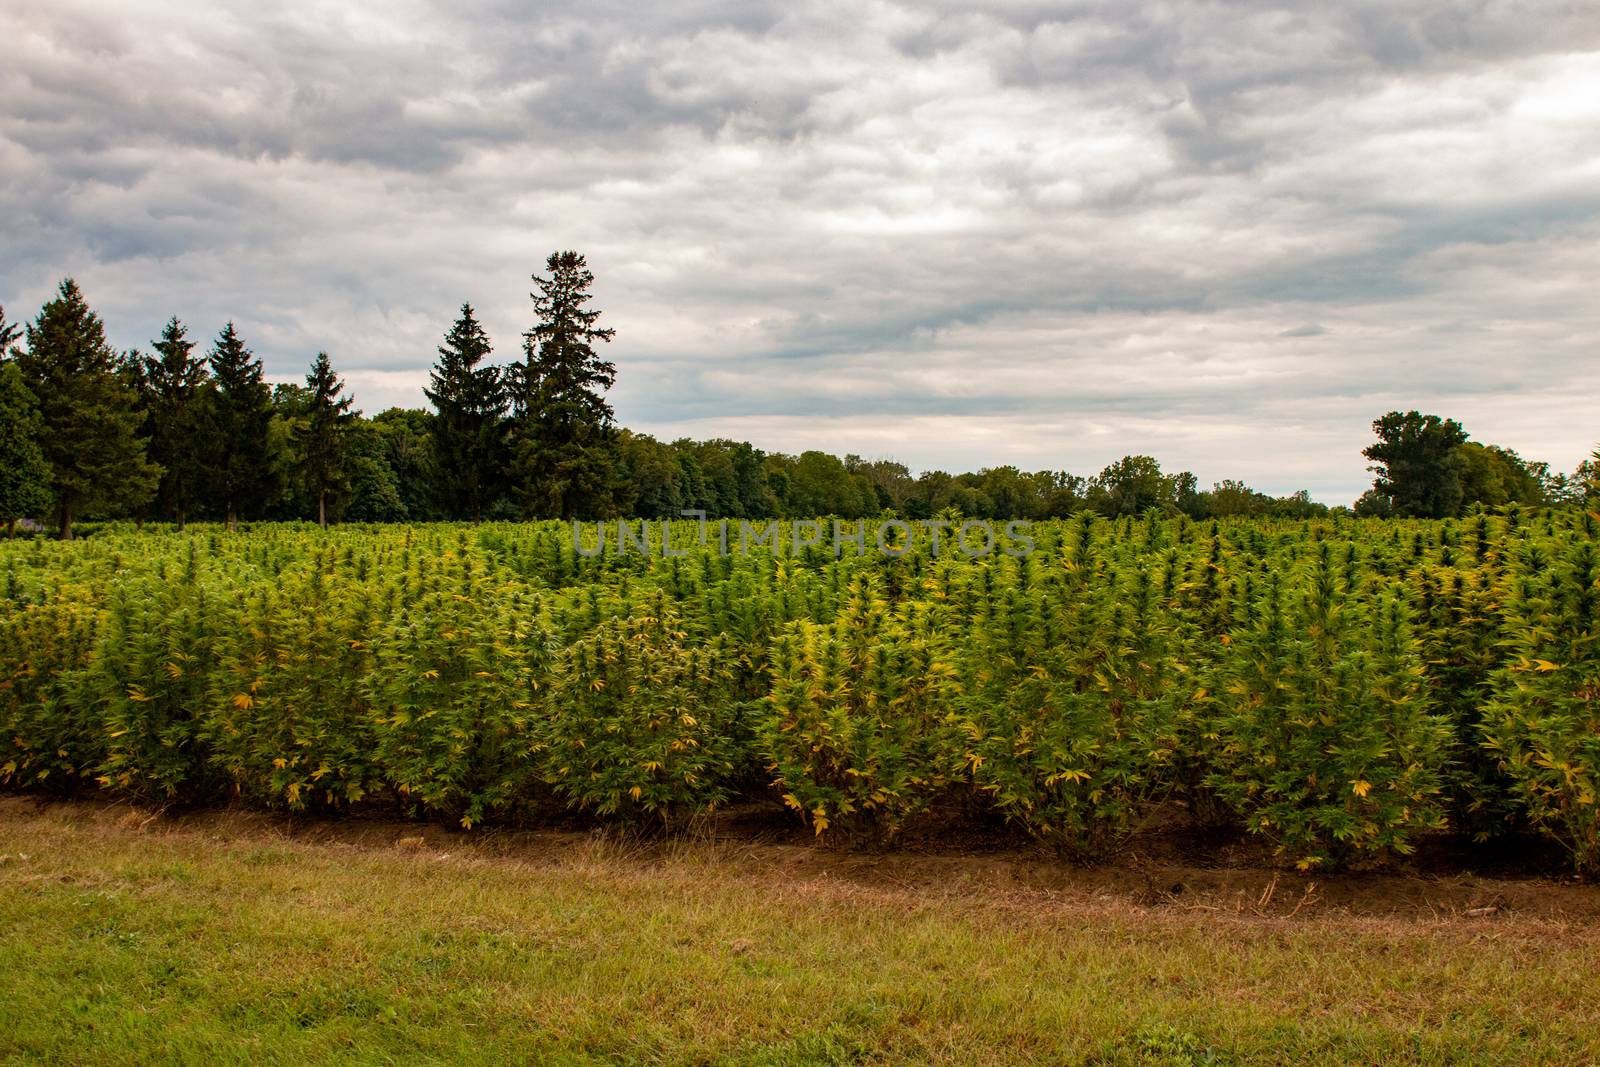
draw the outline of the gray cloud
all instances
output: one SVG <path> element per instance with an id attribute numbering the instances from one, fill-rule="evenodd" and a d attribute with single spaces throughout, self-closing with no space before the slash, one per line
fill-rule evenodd
<path id="1" fill-rule="evenodd" d="M 231 317 L 280 379 L 328 348 L 367 408 L 416 402 L 438 337 L 463 299 L 477 304 L 507 359 L 528 322 L 527 277 L 555 247 L 587 251 L 621 375 L 613 400 L 624 423 L 665 436 L 727 433 L 786 450 L 823 446 L 956 469 L 997 463 L 1091 471 L 1128 451 L 1151 451 L 1173 467 L 1346 501 L 1368 480 L 1358 451 L 1381 410 L 1414 405 L 1461 417 L 1475 434 L 1569 469 L 1600 438 L 1600 319 L 1590 282 L 1600 246 L 1600 21 L 1566 2 L 1282 4 L 999 2 L 987 6 L 808 3 L 555 6 L 483 0 L 463 4 L 221 5 L 63 2 L 0 12 L 0 300 L 14 316 L 43 300 L 60 275 L 76 274 L 121 345 L 143 345 L 174 312 L 207 337 Z"/>

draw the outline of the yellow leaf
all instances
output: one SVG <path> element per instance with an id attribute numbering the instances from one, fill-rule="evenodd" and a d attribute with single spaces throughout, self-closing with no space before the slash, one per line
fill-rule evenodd
<path id="1" fill-rule="evenodd" d="M 245 710 L 253 707 L 253 698 L 248 694 L 236 694 L 232 701 L 234 707 L 241 710 Z"/>
<path id="2" fill-rule="evenodd" d="M 1542 672 L 1556 671 L 1560 669 L 1558 665 L 1549 661 L 1541 659 L 1534 659 L 1535 670 Z"/>
<path id="3" fill-rule="evenodd" d="M 1356 795 L 1364 798 L 1368 795 L 1372 787 L 1371 783 L 1364 780 L 1359 780 L 1352 783 L 1352 792 Z"/>

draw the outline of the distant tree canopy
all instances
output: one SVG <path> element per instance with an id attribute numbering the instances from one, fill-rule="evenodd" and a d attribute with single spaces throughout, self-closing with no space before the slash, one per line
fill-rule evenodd
<path id="1" fill-rule="evenodd" d="M 617 369 L 597 351 L 614 336 L 591 303 L 594 278 L 581 254 L 554 252 L 534 279 L 533 316 L 517 363 L 493 365 L 493 343 L 468 303 L 444 333 L 424 391 L 433 410 L 392 408 L 367 418 L 356 412 L 328 353 L 317 354 L 303 383 L 267 384 L 262 364 L 230 321 L 202 359 L 181 320 L 170 318 L 148 355 L 115 353 L 74 280 L 66 279 L 24 334 L 0 312 L 0 524 L 49 516 L 64 537 L 80 517 L 171 521 L 271 519 L 362 522 L 597 517 L 677 518 L 685 510 L 726 518 L 901 516 L 1046 519 L 1089 510 L 1108 517 L 1182 513 L 1196 519 L 1256 516 L 1303 518 L 1328 512 L 1304 491 L 1277 498 L 1230 479 L 1203 490 L 1192 472 L 1167 473 L 1151 455 L 1125 455 L 1092 476 L 1003 465 L 962 473 L 933 470 L 914 475 L 904 464 L 808 449 L 796 455 L 764 452 L 748 442 L 725 439 L 661 441 L 616 426 L 607 396 Z M 1360 516 L 1451 516 L 1476 506 L 1584 504 L 1600 508 L 1600 451 L 1566 476 L 1503 447 L 1471 441 L 1456 421 L 1413 411 L 1388 413 L 1373 423 L 1376 439 L 1365 451 L 1376 481 L 1353 507 Z"/>
<path id="2" fill-rule="evenodd" d="M 1390 512 L 1399 517 L 1439 518 L 1458 514 L 1463 500 L 1461 446 L 1467 437 L 1459 424 L 1452 420 L 1413 411 L 1387 413 L 1372 424 L 1378 440 L 1362 452 L 1374 464 L 1370 469 L 1375 472 L 1374 492 L 1388 499 Z"/>
<path id="3" fill-rule="evenodd" d="M 1513 450 L 1469 440 L 1462 426 L 1454 420 L 1409 411 L 1387 413 L 1372 424 L 1378 440 L 1362 453 L 1373 462 L 1374 484 L 1354 505 L 1357 516 L 1442 518 L 1460 515 L 1474 506 L 1538 505 L 1576 503 L 1584 494 L 1575 488 L 1586 477 L 1582 464 L 1572 477 L 1551 473 L 1546 464 L 1526 461 Z"/>
<path id="4" fill-rule="evenodd" d="M 0 364 L 0 522 L 5 523 L 9 536 L 19 518 L 44 512 L 51 504 L 51 471 L 39 443 L 42 427 L 36 399 L 28 389 L 14 361 L 8 360 Z"/>

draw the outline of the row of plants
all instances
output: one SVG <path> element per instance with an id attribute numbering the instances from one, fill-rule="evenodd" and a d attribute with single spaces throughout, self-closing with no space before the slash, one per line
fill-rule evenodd
<path id="1" fill-rule="evenodd" d="M 1600 875 L 1600 644 L 1600 521 L 1582 512 L 1513 513 L 1446 522 L 1074 520 L 1035 525 L 1032 555 L 937 553 L 920 541 L 900 556 L 778 544 L 726 554 L 712 541 L 686 557 L 584 555 L 563 524 L 310 529 L 287 526 L 163 533 L 110 529 L 75 544 L 17 540 L 0 547 L 0 785 L 57 792 L 101 787 L 155 806 L 234 802 L 324 813 L 380 802 L 464 826 L 537 820 L 565 806 L 603 818 L 670 825 L 741 797 L 780 799 L 822 839 L 889 841 L 933 816 L 1004 821 L 1079 858 L 1108 854 L 1151 813 L 1181 804 L 1199 825 L 1248 829 L 1305 867 L 1409 853 L 1426 834 L 1450 828 L 1477 840 L 1533 830 L 1563 844 L 1583 873 Z"/>

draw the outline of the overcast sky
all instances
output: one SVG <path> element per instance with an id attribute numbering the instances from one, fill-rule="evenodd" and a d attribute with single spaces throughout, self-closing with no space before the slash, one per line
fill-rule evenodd
<path id="1" fill-rule="evenodd" d="M 236 4 L 0 0 L 0 300 L 12 320 L 31 317 L 62 275 L 75 275 L 120 347 L 145 346 L 174 313 L 206 342 L 231 318 L 277 380 L 301 375 L 317 349 L 328 349 L 365 410 L 415 404 L 436 344 L 464 300 L 477 306 L 503 360 L 515 358 L 530 319 L 529 276 L 558 247 L 587 254 L 619 377 L 612 399 L 622 424 L 665 438 L 731 436 L 780 452 L 819 448 L 960 471 L 1005 463 L 1090 474 L 1124 453 L 1153 453 L 1165 467 L 1348 503 L 1370 482 L 1360 454 L 1377 414 L 1410 406 L 1459 418 L 1472 435 L 1569 470 L 1600 441 L 1600 17 L 1594 3 L 992 3 L 773 3 L 281 2 Z"/>

